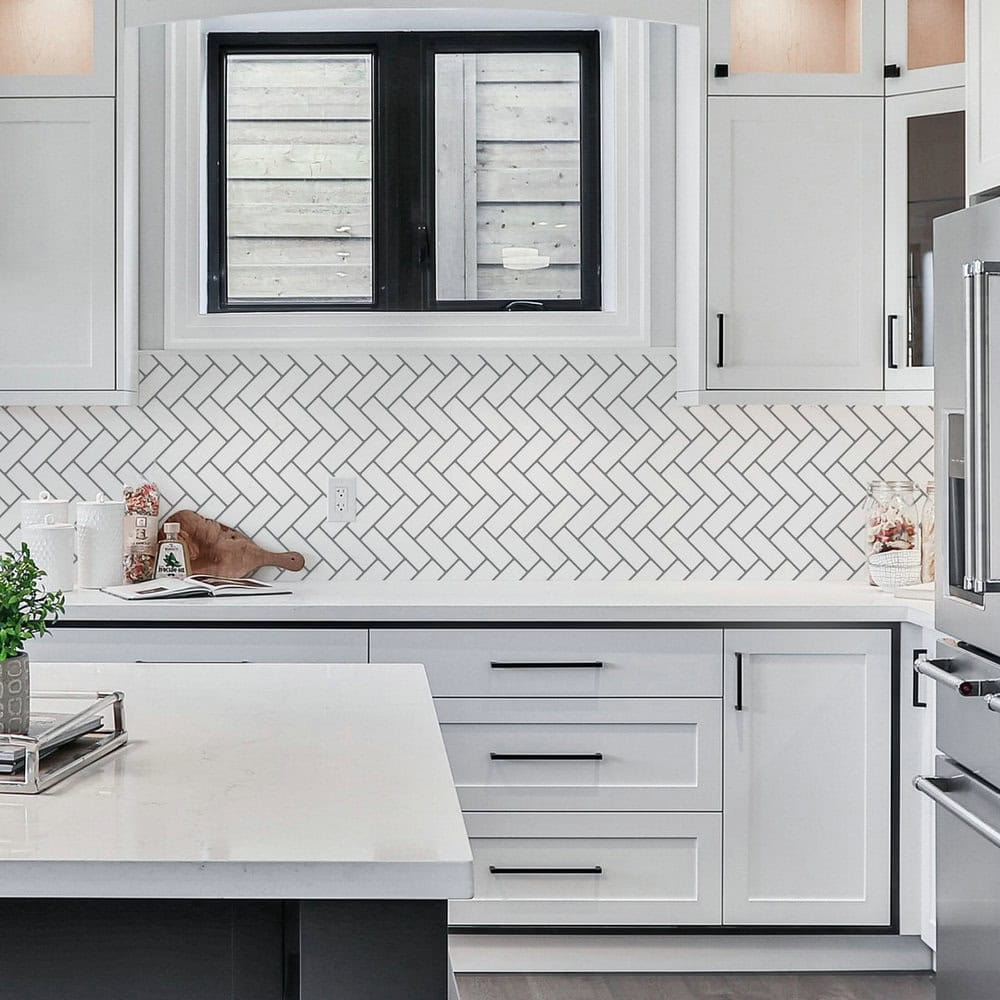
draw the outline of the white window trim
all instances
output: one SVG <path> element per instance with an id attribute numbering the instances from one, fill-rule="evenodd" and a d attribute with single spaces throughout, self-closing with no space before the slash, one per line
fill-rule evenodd
<path id="1" fill-rule="evenodd" d="M 295 313 L 206 313 L 206 219 L 205 36 L 220 25 L 196 20 L 167 25 L 166 109 L 164 349 L 180 351 L 267 349 L 319 351 L 360 349 L 433 350 L 461 348 L 511 350 L 648 348 L 673 343 L 670 317 L 658 317 L 656 335 L 651 334 L 651 258 L 648 36 L 646 22 L 617 18 L 592 23 L 602 28 L 602 212 L 603 312 Z M 481 27 L 476 23 L 456 24 L 453 15 L 446 27 Z M 561 22 L 553 15 L 547 26 L 580 26 Z"/>

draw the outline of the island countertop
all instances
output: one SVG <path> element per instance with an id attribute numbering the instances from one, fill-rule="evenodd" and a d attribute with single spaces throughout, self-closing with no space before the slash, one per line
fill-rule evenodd
<path id="1" fill-rule="evenodd" d="M 124 691 L 130 744 L 39 796 L 0 795 L 0 896 L 9 898 L 296 899 L 441 899 L 470 897 L 473 861 L 425 673 L 419 665 L 215 664 L 32 664 L 34 690 Z"/>
<path id="2" fill-rule="evenodd" d="M 472 581 L 315 581 L 287 581 L 291 594 L 240 598 L 198 598 L 128 602 L 98 591 L 75 591 L 68 594 L 64 626 L 90 623 L 145 624 L 216 622 L 241 622 L 261 624 L 366 624 L 412 622 L 465 622 L 487 624 L 502 622 L 534 622 L 612 624 L 634 622 L 662 623 L 703 622 L 907 622 L 924 627 L 934 626 L 934 602 L 897 599 L 862 582 L 793 581 L 580 582 Z"/>

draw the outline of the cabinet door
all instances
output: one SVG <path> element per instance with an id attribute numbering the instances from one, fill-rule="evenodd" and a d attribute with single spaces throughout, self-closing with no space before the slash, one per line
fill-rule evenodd
<path id="1" fill-rule="evenodd" d="M 726 696 L 724 710 L 724 923 L 733 925 L 850 926 L 888 926 L 891 907 L 891 644 L 888 630 L 760 630 L 726 630 Z"/>
<path id="2" fill-rule="evenodd" d="M 968 0 L 967 23 L 967 184 L 969 196 L 1000 187 L 1000 116 L 996 113 L 1000 102 L 1000 4 L 993 0 Z"/>
<path id="3" fill-rule="evenodd" d="M 4 0 L 0 5 L 0 97 L 56 97 L 115 96 L 116 54 L 116 19 L 115 0 Z"/>
<path id="4" fill-rule="evenodd" d="M 711 98 L 709 102 L 708 307 L 708 389 L 882 390 L 883 386 L 881 321 L 883 234 L 883 100 L 879 98 Z"/>
<path id="5" fill-rule="evenodd" d="M 890 97 L 886 103 L 886 230 L 885 234 L 886 390 L 932 389 L 933 383 L 934 343 L 933 314 L 933 222 L 937 218 L 965 207 L 965 135 L 964 88 Z"/>
<path id="6" fill-rule="evenodd" d="M 886 94 L 914 93 L 963 86 L 965 81 L 965 0 L 886 0 L 885 14 L 886 26 Z"/>
<path id="7" fill-rule="evenodd" d="M 772 95 L 881 96 L 883 92 L 883 10 L 880 0 L 738 0 L 709 0 L 708 61 L 710 95 Z"/>
<path id="8" fill-rule="evenodd" d="M 108 98 L 84 99 L 10 99 L 0 101 L 0 375 L 0 389 L 115 389 L 115 100 Z"/>

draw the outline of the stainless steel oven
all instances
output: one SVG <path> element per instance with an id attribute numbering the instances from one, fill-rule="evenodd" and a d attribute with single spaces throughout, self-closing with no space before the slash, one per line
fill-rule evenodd
<path id="1" fill-rule="evenodd" d="M 1000 776 L 1000 661 L 950 640 L 939 644 L 934 658 L 918 662 L 917 669 L 940 685 L 937 707 L 937 742 L 940 753 L 934 775 L 916 777 L 914 785 L 936 803 L 937 947 L 937 1000 L 993 1000 L 1000 995 Z"/>

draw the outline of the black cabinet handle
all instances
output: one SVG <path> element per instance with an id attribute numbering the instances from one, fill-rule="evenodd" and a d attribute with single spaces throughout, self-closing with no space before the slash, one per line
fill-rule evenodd
<path id="1" fill-rule="evenodd" d="M 926 709 L 928 704 L 920 699 L 919 686 L 919 681 L 920 675 L 916 668 L 916 662 L 922 657 L 926 656 L 929 651 L 925 649 L 915 649 L 913 655 L 912 686 L 912 706 L 915 708 Z"/>
<path id="2" fill-rule="evenodd" d="M 724 367 L 725 355 L 725 313 L 717 313 L 717 356 L 716 367 L 720 369 Z"/>
<path id="3" fill-rule="evenodd" d="M 490 663 L 491 669 L 528 669 L 532 670 L 545 669 L 602 669 L 605 664 L 601 661 L 561 662 L 510 662 L 494 661 Z"/>
<path id="4" fill-rule="evenodd" d="M 729 64 L 725 63 L 719 63 L 714 65 L 714 77 L 717 79 L 729 78 Z"/>
<path id="5" fill-rule="evenodd" d="M 600 761 L 604 759 L 603 753 L 563 753 L 543 754 L 521 753 L 506 753 L 490 752 L 490 759 L 497 761 Z"/>
<path id="6" fill-rule="evenodd" d="M 898 369 L 899 365 L 896 356 L 896 330 L 899 317 L 895 314 L 890 314 L 887 318 L 887 367 L 890 369 Z"/>
<path id="7" fill-rule="evenodd" d="M 897 64 L 886 64 L 884 67 L 884 77 L 888 79 L 891 78 L 897 78 L 901 77 L 901 67 Z"/>
<path id="8" fill-rule="evenodd" d="M 734 707 L 735 711 L 743 711 L 743 653 L 735 653 L 736 667 L 736 701 Z"/>
<path id="9" fill-rule="evenodd" d="M 603 875 L 603 866 L 581 867 L 504 867 L 489 865 L 490 874 L 498 875 Z"/>

